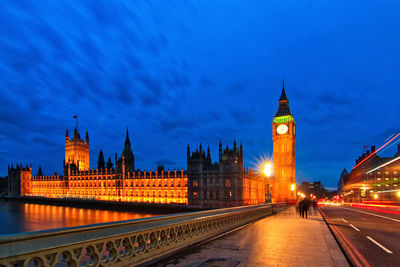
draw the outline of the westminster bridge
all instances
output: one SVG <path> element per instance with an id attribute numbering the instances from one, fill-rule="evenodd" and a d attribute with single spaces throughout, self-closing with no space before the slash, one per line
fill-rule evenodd
<path id="1" fill-rule="evenodd" d="M 282 203 L 235 207 L 204 211 L 190 212 L 129 220 L 103 223 L 6 235 L 0 235 L 0 267 L 8 266 L 159 266 L 350 266 L 347 261 L 324 220 L 316 209 L 311 211 L 307 220 L 300 218 L 295 208 Z M 367 266 L 354 264 L 353 259 L 349 259 L 353 266 Z"/>
<path id="2" fill-rule="evenodd" d="M 155 261 L 165 256 L 202 241 L 207 240 L 274 213 L 271 204 L 254 206 L 247 206 L 160 216 L 123 221 L 39 231 L 0 236 L 0 266 L 117 266 L 138 265 Z"/>

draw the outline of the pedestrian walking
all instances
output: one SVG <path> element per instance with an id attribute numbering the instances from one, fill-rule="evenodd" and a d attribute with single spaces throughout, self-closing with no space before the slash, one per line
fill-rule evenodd
<path id="1" fill-rule="evenodd" d="M 313 200 L 312 203 L 314 215 L 318 214 L 317 213 L 317 201 L 315 200 Z"/>
<path id="2" fill-rule="evenodd" d="M 304 199 L 302 199 L 301 201 L 300 199 L 299 206 L 300 217 L 304 218 Z"/>
<path id="3" fill-rule="evenodd" d="M 302 216 L 304 219 L 304 215 L 307 220 L 307 214 L 310 204 L 310 200 L 307 198 L 306 198 L 302 201 L 304 201 L 303 207 L 304 211 L 303 212 L 303 216 Z"/>

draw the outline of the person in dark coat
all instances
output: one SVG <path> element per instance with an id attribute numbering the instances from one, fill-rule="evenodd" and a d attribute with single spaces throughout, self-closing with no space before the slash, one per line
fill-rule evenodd
<path id="1" fill-rule="evenodd" d="M 306 219 L 307 219 L 307 214 L 310 204 L 310 200 L 307 198 L 306 198 L 302 201 L 304 201 L 303 207 L 304 211 L 303 212 L 303 216 L 302 216 L 304 219 L 304 214 Z"/>
<path id="2" fill-rule="evenodd" d="M 300 199 L 299 205 L 300 217 L 304 218 L 304 199 L 302 199 L 301 201 Z"/>

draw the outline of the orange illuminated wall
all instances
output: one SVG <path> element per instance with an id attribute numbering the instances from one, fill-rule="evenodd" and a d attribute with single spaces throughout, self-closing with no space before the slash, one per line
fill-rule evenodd
<path id="1" fill-rule="evenodd" d="M 55 198 L 63 196 L 66 196 L 68 191 L 68 182 L 64 177 L 57 175 L 53 175 L 55 176 L 32 176 L 32 180 L 31 182 L 32 186 L 32 190 L 30 195 L 35 196 L 41 196 L 46 197 Z"/>
<path id="2" fill-rule="evenodd" d="M 247 169 L 245 169 L 243 177 L 243 205 L 255 205 L 265 203 L 266 199 L 266 182 L 265 180 L 258 172 Z"/>
<path id="3" fill-rule="evenodd" d="M 187 204 L 187 175 L 183 170 L 179 171 L 143 172 L 133 172 L 122 175 L 113 169 L 108 170 L 72 171 L 70 176 L 66 177 L 56 175 L 52 176 L 33 176 L 30 182 L 31 190 L 29 193 L 20 194 L 26 196 L 39 196 L 51 198 L 67 197 L 94 200 L 116 201 L 149 203 L 172 204 Z"/>

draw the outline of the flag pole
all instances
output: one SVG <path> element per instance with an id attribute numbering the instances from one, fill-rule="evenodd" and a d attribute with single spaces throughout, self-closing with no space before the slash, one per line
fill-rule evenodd
<path id="1" fill-rule="evenodd" d="M 76 121 L 75 129 L 79 130 L 78 129 L 78 117 L 79 116 L 75 115 L 73 117 Z"/>

